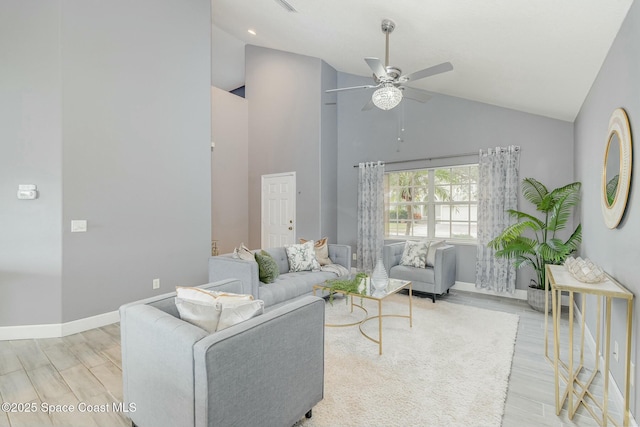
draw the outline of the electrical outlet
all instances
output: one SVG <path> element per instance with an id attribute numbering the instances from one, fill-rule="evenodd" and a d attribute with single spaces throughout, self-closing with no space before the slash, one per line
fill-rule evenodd
<path id="1" fill-rule="evenodd" d="M 619 359 L 619 346 L 617 341 L 614 341 L 614 349 L 613 353 L 614 359 L 617 363 Z"/>
<path id="2" fill-rule="evenodd" d="M 358 254 L 354 253 L 352 255 L 352 261 L 356 261 L 357 259 L 357 255 Z"/>
<path id="3" fill-rule="evenodd" d="M 635 386 L 635 364 L 636 363 L 632 362 L 630 364 L 630 386 L 633 387 Z"/>
<path id="4" fill-rule="evenodd" d="M 160 286 L 160 280 L 158 277 L 157 279 L 153 279 L 152 289 L 158 289 Z"/>

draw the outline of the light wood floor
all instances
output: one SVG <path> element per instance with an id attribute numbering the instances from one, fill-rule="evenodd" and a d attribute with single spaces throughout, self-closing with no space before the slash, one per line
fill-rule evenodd
<path id="1" fill-rule="evenodd" d="M 121 357 L 119 341 L 119 323 L 62 338 L 32 340 L 0 341 L 0 396 L 2 402 L 35 403 L 39 409 L 36 413 L 0 412 L 0 427 L 11 426 L 43 427 L 48 426 L 86 427 L 101 426 L 113 427 L 131 425 L 125 415 L 115 412 L 78 412 L 80 402 L 95 405 L 100 409 L 122 401 Z M 564 408 L 559 417 L 555 415 L 553 369 L 545 359 L 543 350 L 544 316 L 532 310 L 525 301 L 515 300 L 459 291 L 452 291 L 440 300 L 518 314 L 520 319 L 502 426 L 506 427 L 549 426 L 596 426 L 597 424 L 582 407 L 573 419 L 569 421 Z M 50 405 L 74 405 L 76 412 L 47 414 L 42 412 L 42 403 Z M 568 323 L 566 313 L 563 320 L 563 335 L 568 336 Z"/>

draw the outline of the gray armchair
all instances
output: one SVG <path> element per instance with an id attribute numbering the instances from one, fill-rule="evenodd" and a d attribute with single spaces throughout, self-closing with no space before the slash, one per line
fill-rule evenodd
<path id="1" fill-rule="evenodd" d="M 434 304 L 437 296 L 449 292 L 449 288 L 455 283 L 456 273 L 456 251 L 454 246 L 450 245 L 441 246 L 436 249 L 434 267 L 420 268 L 399 265 L 403 253 L 405 242 L 399 242 L 383 245 L 383 262 L 389 277 L 392 278 L 412 281 L 412 290 L 431 294 Z"/>
<path id="2" fill-rule="evenodd" d="M 128 414 L 134 424 L 140 427 L 185 427 L 262 426 L 289 427 L 306 415 L 310 418 L 312 407 L 323 398 L 324 350 L 324 300 L 311 296 L 301 298 L 218 332 L 210 334 L 196 326 L 181 320 L 174 302 L 175 292 L 125 305 L 120 308 L 124 405 L 135 404 L 136 410 Z M 241 291 L 241 282 L 233 279 L 204 285 L 203 288 L 232 292 Z"/>

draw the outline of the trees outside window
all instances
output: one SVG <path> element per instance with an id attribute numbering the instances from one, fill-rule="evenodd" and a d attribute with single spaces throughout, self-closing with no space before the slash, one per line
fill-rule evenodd
<path id="1" fill-rule="evenodd" d="M 474 165 L 406 171 L 391 172 L 385 173 L 385 233 L 387 238 L 410 237 L 424 237 L 454 239 L 477 239 L 477 191 L 478 165 Z"/>

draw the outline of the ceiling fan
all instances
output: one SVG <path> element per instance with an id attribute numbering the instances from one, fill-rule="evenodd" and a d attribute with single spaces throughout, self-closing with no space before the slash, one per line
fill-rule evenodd
<path id="1" fill-rule="evenodd" d="M 384 64 L 377 58 L 369 57 L 363 58 L 373 72 L 373 77 L 375 84 L 341 88 L 326 90 L 326 93 L 360 89 L 376 89 L 373 93 L 370 101 L 363 107 L 362 111 L 370 110 L 375 106 L 384 110 L 389 110 L 397 106 L 404 97 L 421 102 L 427 102 L 432 96 L 426 91 L 405 86 L 406 83 L 453 70 L 451 62 L 446 62 L 411 73 L 403 75 L 401 69 L 389 65 L 389 36 L 395 28 L 395 23 L 388 19 L 384 19 L 381 24 L 381 28 L 386 37 L 385 63 Z"/>

